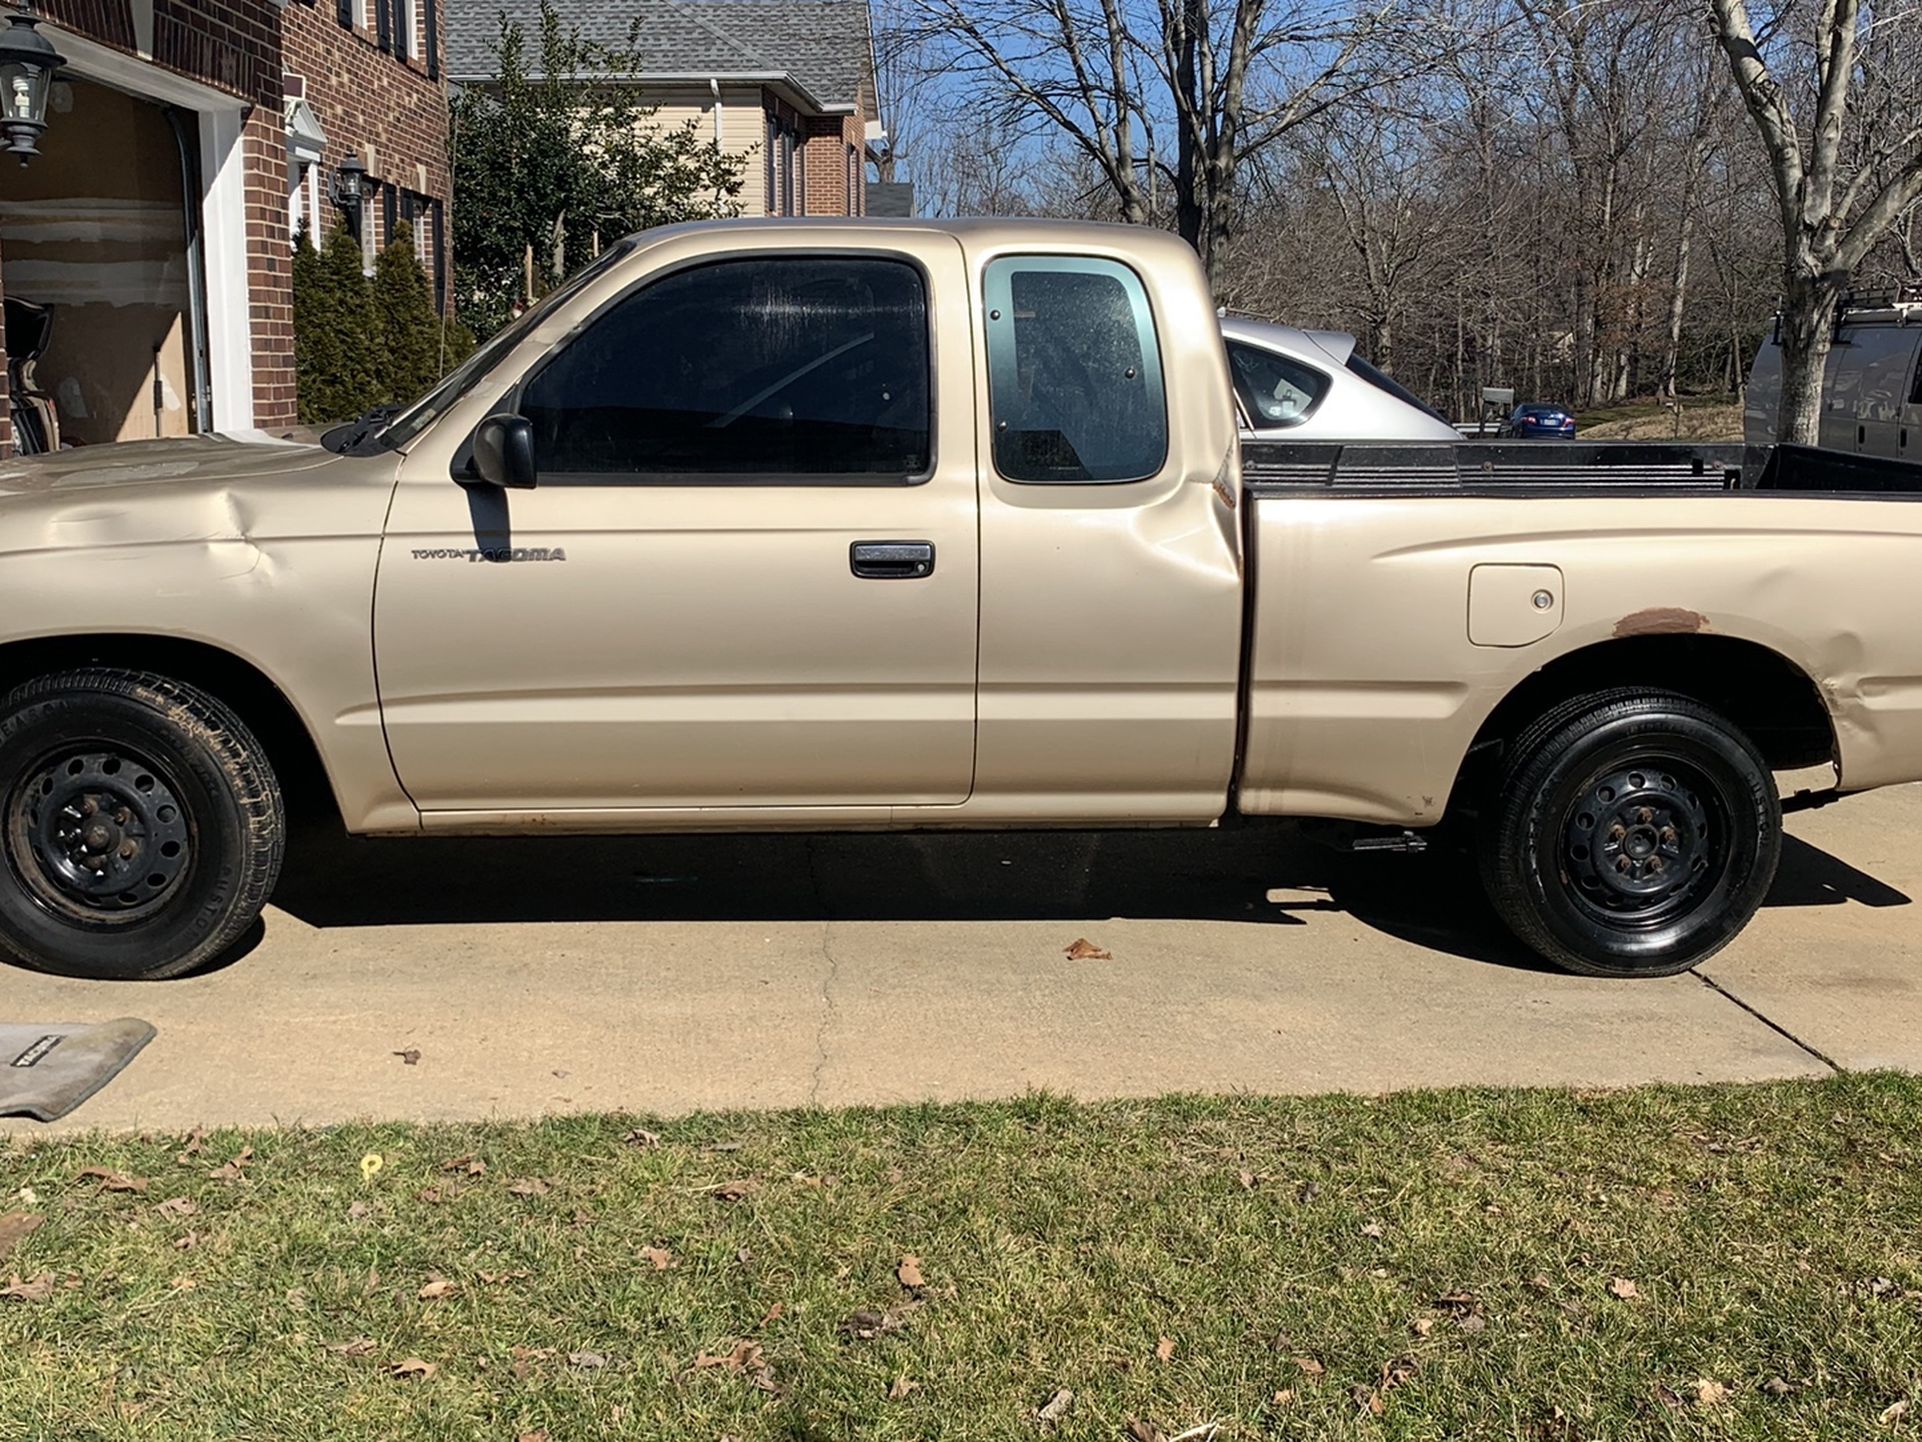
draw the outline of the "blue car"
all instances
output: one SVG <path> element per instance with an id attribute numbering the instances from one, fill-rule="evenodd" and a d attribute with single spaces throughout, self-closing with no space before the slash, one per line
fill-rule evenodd
<path id="1" fill-rule="evenodd" d="M 1549 439 L 1574 440 L 1576 432 L 1575 418 L 1571 411 L 1559 406 L 1537 403 L 1518 406 L 1510 415 L 1500 431 L 1503 436 L 1520 439 Z"/>

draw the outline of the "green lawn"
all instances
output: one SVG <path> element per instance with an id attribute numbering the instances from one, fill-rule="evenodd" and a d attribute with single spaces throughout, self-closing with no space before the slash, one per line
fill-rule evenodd
<path id="1" fill-rule="evenodd" d="M 1377 1099 L 1184 1099 L 1085 1107 L 1045 1096 L 1013 1104 L 698 1117 L 664 1124 L 601 1116 L 526 1126 L 374 1127 L 0 1145 L 0 1208 L 45 1218 L 0 1264 L 0 1346 L 0 1439 L 317 1439 L 988 1439 L 1173 1437 L 1218 1422 L 1218 1437 L 1508 1439 L 1890 1437 L 1922 1434 L 1922 1080 L 1876 1074 L 1810 1084 L 1623 1092 L 1449 1091 Z"/>

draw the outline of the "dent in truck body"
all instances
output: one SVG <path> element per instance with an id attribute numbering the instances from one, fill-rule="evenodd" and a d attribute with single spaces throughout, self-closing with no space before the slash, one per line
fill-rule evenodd
<path id="1" fill-rule="evenodd" d="M 0 650 L 17 641 L 57 646 L 63 637 L 158 638 L 195 643 L 233 658 L 268 679 L 292 707 L 316 747 L 343 819 L 352 830 L 418 830 L 418 815 L 398 787 L 382 733 L 369 633 L 374 567 L 394 472 L 394 457 L 345 460 L 313 446 L 251 445 L 211 437 L 128 444 L 109 453 L 83 449 L 0 464 Z"/>
<path id="2" fill-rule="evenodd" d="M 1440 821 L 1470 746 L 1500 701 L 1550 661 L 1634 635 L 1714 634 L 1752 642 L 1782 657 L 1818 685 L 1834 729 L 1840 787 L 1853 790 L 1922 778 L 1922 629 L 1892 622 L 1922 608 L 1922 507 L 1829 499 L 1732 494 L 1645 500 L 1652 524 L 1623 526 L 1624 501 L 1599 496 L 1507 502 L 1497 499 L 1259 498 L 1252 531 L 1263 575 L 1254 600 L 1247 750 L 1239 805 L 1250 814 L 1322 815 L 1381 824 L 1428 826 Z M 1463 623 L 1469 574 L 1481 563 L 1557 566 L 1566 578 L 1563 623 L 1550 638 L 1508 651 L 1475 647 Z M 1877 664 L 1869 668 L 1864 638 L 1873 635 Z"/>

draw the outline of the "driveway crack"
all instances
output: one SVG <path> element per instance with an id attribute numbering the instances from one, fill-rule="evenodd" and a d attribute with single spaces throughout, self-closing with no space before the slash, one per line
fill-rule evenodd
<path id="1" fill-rule="evenodd" d="M 836 991 L 839 975 L 839 963 L 832 946 L 832 919 L 825 904 L 818 870 L 815 838 L 809 836 L 805 841 L 810 887 L 822 919 L 819 946 L 825 967 L 821 983 L 821 1006 L 815 1040 L 815 1058 L 808 1096 L 808 1106 L 818 1106 L 826 1067 L 829 1059 L 828 1037 L 840 1018 Z"/>
<path id="2" fill-rule="evenodd" d="M 1704 985 L 1754 1018 L 1814 1059 L 1838 1074 L 1844 1073 L 1846 1069 L 1825 1053 L 1768 1016 L 1704 972 L 1698 969 L 1692 972 Z"/>

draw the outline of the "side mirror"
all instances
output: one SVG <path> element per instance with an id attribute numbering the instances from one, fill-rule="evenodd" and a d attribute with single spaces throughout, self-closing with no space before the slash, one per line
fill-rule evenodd
<path id="1" fill-rule="evenodd" d="M 483 421 L 475 434 L 473 444 L 473 460 L 475 472 L 482 481 L 501 488 L 530 489 L 536 487 L 537 479 L 531 423 L 524 416 L 509 413 L 490 416 Z"/>

